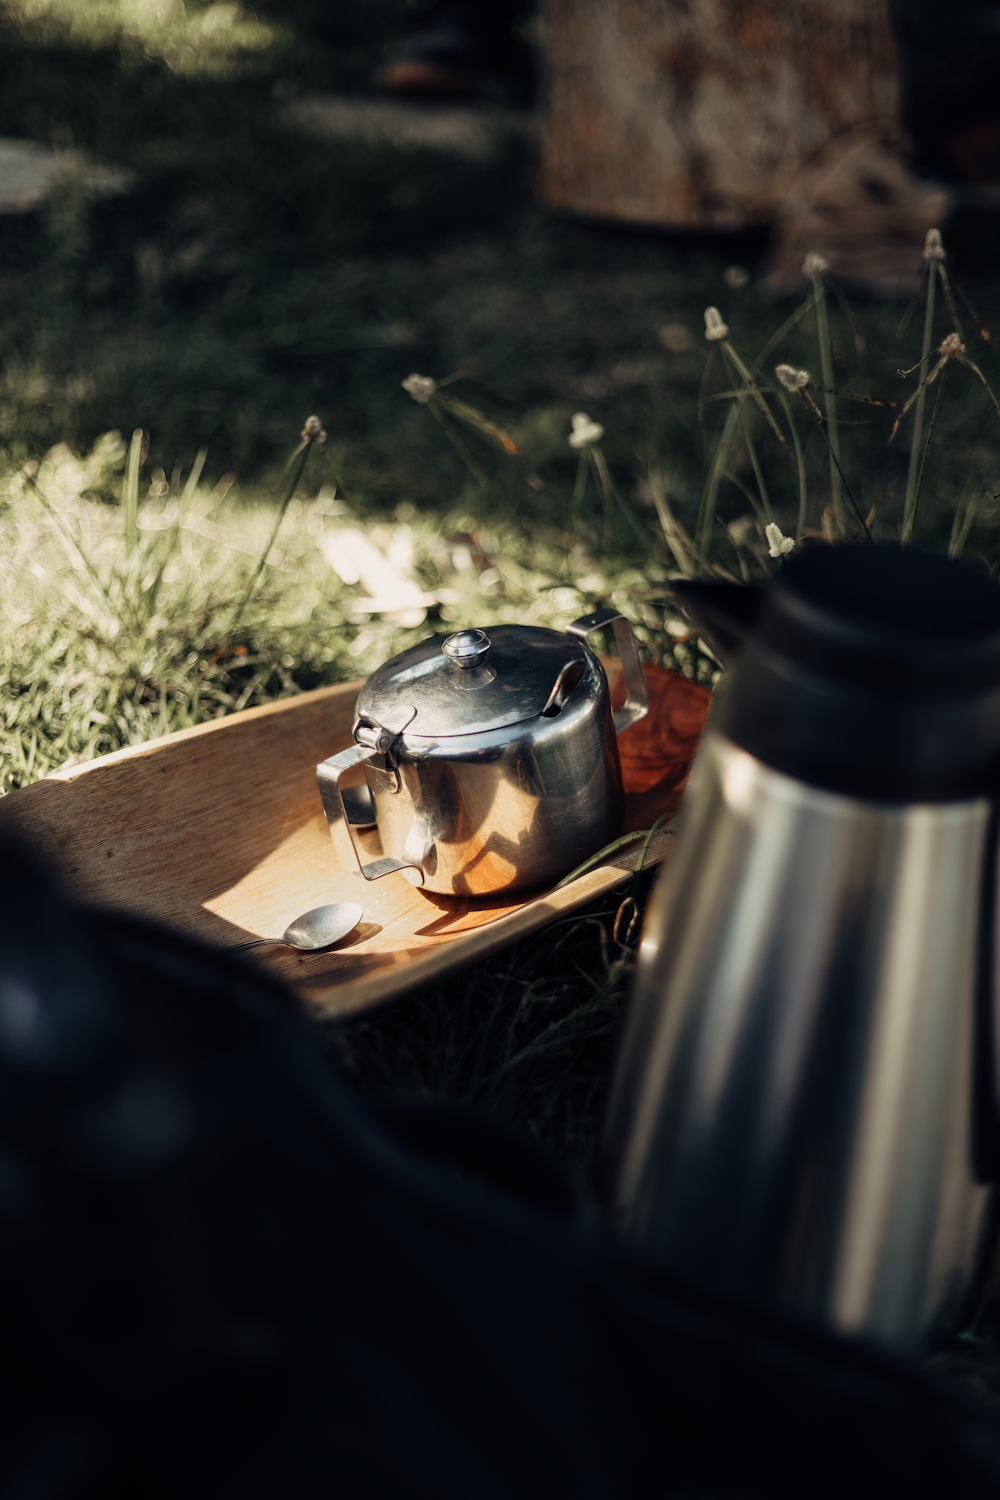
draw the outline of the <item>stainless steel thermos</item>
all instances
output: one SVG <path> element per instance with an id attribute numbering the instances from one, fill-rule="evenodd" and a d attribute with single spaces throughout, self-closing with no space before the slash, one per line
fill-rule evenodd
<path id="1" fill-rule="evenodd" d="M 607 1137 L 617 1221 L 628 1238 L 675 1272 L 909 1353 L 925 1349 L 960 1324 L 985 1253 L 998 1151 L 995 941 L 998 795 L 1000 791 L 1000 588 L 955 562 L 898 548 L 844 546 L 802 552 L 763 590 L 681 584 L 688 609 L 723 650 L 736 649 L 686 795 L 675 856 L 653 895 L 609 1110 Z"/>

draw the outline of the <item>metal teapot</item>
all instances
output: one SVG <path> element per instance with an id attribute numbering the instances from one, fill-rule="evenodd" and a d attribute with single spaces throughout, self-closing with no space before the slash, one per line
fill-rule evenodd
<path id="1" fill-rule="evenodd" d="M 625 805 L 616 736 L 647 713 L 647 688 L 630 623 L 615 609 L 601 609 L 572 623 L 565 634 L 547 628 L 504 625 L 431 638 L 389 660 L 366 681 L 359 696 L 353 747 L 323 762 L 316 770 L 324 807 L 341 866 L 373 880 L 397 870 L 429 892 L 472 897 L 555 882 L 619 833 Z M 354 841 L 339 781 L 347 770 L 362 763 L 374 806 L 384 857 L 369 861 Z M 612 715 L 607 677 L 587 641 L 591 631 L 613 624 L 627 688 L 625 707 Z"/>
<path id="2" fill-rule="evenodd" d="M 676 853 L 651 900 L 609 1111 L 607 1136 L 616 1220 L 625 1235 L 671 1271 L 913 1354 L 961 1325 L 988 1245 L 994 1184 L 1000 1171 L 996 941 L 1000 758 L 1000 588 L 955 562 L 893 547 L 816 548 L 792 559 L 765 591 L 687 583 L 677 592 L 722 655 L 735 651 L 685 796 Z"/>

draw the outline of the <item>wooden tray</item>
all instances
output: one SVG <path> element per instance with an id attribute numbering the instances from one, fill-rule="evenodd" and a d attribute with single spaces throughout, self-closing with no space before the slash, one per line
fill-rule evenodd
<path id="1" fill-rule="evenodd" d="M 20 833 L 55 862 L 69 891 L 78 898 L 151 916 L 222 946 L 279 932 L 302 911 L 337 900 L 361 900 L 366 912 L 358 929 L 334 948 L 308 956 L 281 947 L 254 955 L 325 1014 L 339 1014 L 366 1008 L 472 963 L 623 882 L 635 868 L 641 841 L 558 891 L 479 901 L 423 894 L 397 873 L 371 884 L 339 869 L 314 779 L 317 762 L 349 745 L 360 681 L 301 695 L 173 734 L 61 772 L 0 800 L 0 832 Z M 626 829 L 649 827 L 658 810 L 672 815 L 704 715 L 703 691 L 666 672 L 674 687 L 672 746 L 687 745 L 665 773 L 649 733 L 670 717 L 627 731 L 620 742 L 626 766 L 627 736 L 631 735 L 643 766 L 629 802 Z M 647 864 L 665 859 L 671 839 L 660 834 L 649 847 Z M 616 696 L 623 696 L 615 662 L 607 662 Z"/>

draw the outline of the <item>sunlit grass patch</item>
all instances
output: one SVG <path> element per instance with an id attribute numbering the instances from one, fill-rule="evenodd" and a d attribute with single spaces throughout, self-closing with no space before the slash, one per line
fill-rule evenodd
<path id="1" fill-rule="evenodd" d="M 711 665 L 688 643 L 676 644 L 663 623 L 670 607 L 648 576 L 611 557 L 598 561 L 585 542 L 476 513 L 474 497 L 442 512 L 419 510 L 407 499 L 382 516 L 361 515 L 327 478 L 320 449 L 312 455 L 276 531 L 275 495 L 257 486 L 238 487 L 232 473 L 206 479 L 204 450 L 188 473 L 144 467 L 141 432 L 128 446 L 113 432 L 82 457 L 60 443 L 39 464 L 9 462 L 0 479 L 0 750 L 4 792 L 65 766 L 196 723 L 327 683 L 364 677 L 387 658 L 436 630 L 510 622 L 564 626 L 608 597 L 630 609 L 647 654 L 704 675 Z"/>
<path id="2" fill-rule="evenodd" d="M 213 0 L 207 4 L 191 0 L 14 0 L 6 6 L 7 17 L 36 42 L 72 46 L 104 47 L 123 43 L 150 58 L 161 58 L 176 74 L 226 76 L 239 69 L 241 63 L 273 46 L 279 28 L 276 23 L 263 21 L 234 0 Z"/>

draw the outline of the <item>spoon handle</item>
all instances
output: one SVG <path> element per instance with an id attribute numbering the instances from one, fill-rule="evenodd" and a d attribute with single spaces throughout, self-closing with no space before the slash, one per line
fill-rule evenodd
<path id="1" fill-rule="evenodd" d="M 285 938 L 259 938 L 254 940 L 234 945 L 229 945 L 226 951 L 240 951 L 256 947 L 261 945 L 284 944 Z"/>

